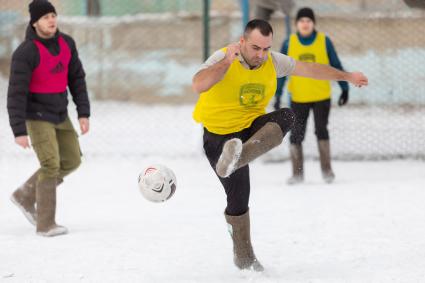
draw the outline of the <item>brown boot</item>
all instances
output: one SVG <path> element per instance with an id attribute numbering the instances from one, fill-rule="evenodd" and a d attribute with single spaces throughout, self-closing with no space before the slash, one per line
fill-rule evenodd
<path id="1" fill-rule="evenodd" d="M 320 157 L 320 161 L 323 179 L 328 183 L 332 183 L 334 181 L 335 177 L 331 167 L 330 146 L 329 140 L 319 140 L 318 143 L 319 153 Z"/>
<path id="2" fill-rule="evenodd" d="M 39 171 L 36 171 L 26 182 L 17 189 L 14 192 L 11 196 L 11 200 L 22 212 L 27 219 L 31 224 L 36 225 L 36 220 L 37 218 L 35 206 L 36 198 L 36 184 L 38 176 Z"/>
<path id="3" fill-rule="evenodd" d="M 293 185 L 291 184 L 296 184 L 300 183 L 304 181 L 303 157 L 303 154 L 302 145 L 295 144 L 291 144 L 290 147 L 290 154 L 291 158 L 293 175 L 288 179 L 287 183 Z"/>
<path id="4" fill-rule="evenodd" d="M 224 178 L 229 176 L 238 169 L 245 166 L 253 160 L 277 146 L 282 142 L 284 136 L 280 127 L 276 122 L 268 122 L 249 139 L 243 144 L 240 139 L 236 138 L 229 140 L 224 144 L 222 153 L 216 165 L 216 171 L 219 176 Z"/>
<path id="5" fill-rule="evenodd" d="M 57 225 L 55 221 L 56 203 L 56 194 L 57 178 L 53 179 L 46 179 L 38 182 L 36 190 L 37 214 L 37 234 L 43 236 L 50 237 L 65 234 L 68 232 L 67 228 Z"/>
<path id="6" fill-rule="evenodd" d="M 260 262 L 256 258 L 251 244 L 250 233 L 250 225 L 249 210 L 246 213 L 240 216 L 230 216 L 225 213 L 225 217 L 227 222 L 229 226 L 229 232 L 231 236 L 233 241 L 234 263 L 239 269 L 248 269 L 260 272 L 265 270 L 264 269 Z"/>

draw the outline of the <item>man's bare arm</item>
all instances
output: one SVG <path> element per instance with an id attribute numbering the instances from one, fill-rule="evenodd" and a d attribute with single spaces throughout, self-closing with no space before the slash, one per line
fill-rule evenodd
<path id="1" fill-rule="evenodd" d="M 192 87 L 195 92 L 199 93 L 204 92 L 208 90 L 223 78 L 233 61 L 237 56 L 240 52 L 240 48 L 238 43 L 228 45 L 227 50 L 225 57 L 222 60 L 211 66 L 205 69 L 200 71 L 194 75 L 192 82 Z"/>
<path id="2" fill-rule="evenodd" d="M 326 80 L 347 81 L 358 87 L 364 86 L 368 85 L 368 79 L 363 73 L 359 72 L 348 72 L 342 71 L 327 65 L 321 64 L 296 61 L 296 64 L 294 70 L 291 75 L 298 76 L 306 77 L 321 80 Z"/>
<path id="3" fill-rule="evenodd" d="M 192 86 L 193 90 L 197 93 L 205 92 L 222 79 L 227 71 L 231 63 L 224 57 L 222 60 L 215 64 L 207 68 L 200 71 L 193 77 Z"/>

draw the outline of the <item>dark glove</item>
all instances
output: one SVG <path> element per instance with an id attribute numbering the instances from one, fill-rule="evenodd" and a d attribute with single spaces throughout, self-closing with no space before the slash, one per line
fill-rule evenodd
<path id="1" fill-rule="evenodd" d="M 274 104 L 274 108 L 275 110 L 279 110 L 281 108 L 280 103 L 280 97 L 276 97 L 276 100 Z"/>
<path id="2" fill-rule="evenodd" d="M 341 106 L 345 105 L 348 101 L 349 97 L 348 90 L 343 90 L 340 96 L 338 101 L 338 105 Z"/>

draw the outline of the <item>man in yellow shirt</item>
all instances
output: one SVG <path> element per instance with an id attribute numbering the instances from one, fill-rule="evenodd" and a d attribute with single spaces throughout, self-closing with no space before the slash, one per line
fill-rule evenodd
<path id="1" fill-rule="evenodd" d="M 194 111 L 194 119 L 204 126 L 204 149 L 208 159 L 224 188 L 227 196 L 227 206 L 224 213 L 233 242 L 234 262 L 238 268 L 262 271 L 263 267 L 254 255 L 250 237 L 249 203 L 250 184 L 248 163 L 281 143 L 285 135 L 291 128 L 295 119 L 292 110 L 285 108 L 266 114 L 265 109 L 276 90 L 276 78 L 292 75 L 304 76 L 324 80 L 346 80 L 358 86 L 367 85 L 367 78 L 361 73 L 347 73 L 328 66 L 313 63 L 299 62 L 283 54 L 271 51 L 273 31 L 269 23 L 263 20 L 252 20 L 246 25 L 245 30 L 239 41 L 217 51 L 204 63 L 199 71 L 194 75 L 192 87 L 200 96 Z"/>

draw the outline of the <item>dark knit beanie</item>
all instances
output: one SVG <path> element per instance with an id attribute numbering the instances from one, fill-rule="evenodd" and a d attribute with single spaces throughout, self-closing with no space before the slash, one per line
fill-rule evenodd
<path id="1" fill-rule="evenodd" d="M 56 12 L 55 8 L 49 1 L 45 0 L 33 0 L 29 5 L 30 21 L 30 25 L 34 24 L 36 22 L 42 17 L 47 14 L 52 12 L 56 14 Z"/>
<path id="2" fill-rule="evenodd" d="M 311 8 L 305 7 L 306 8 L 301 8 L 297 13 L 296 18 L 296 22 L 300 19 L 304 17 L 310 18 L 315 24 L 315 16 L 313 10 Z"/>

